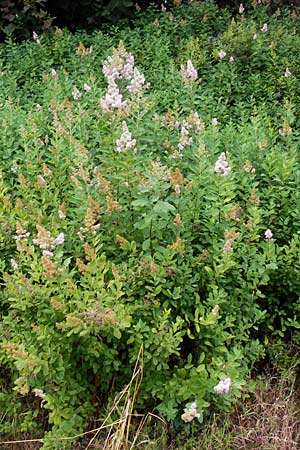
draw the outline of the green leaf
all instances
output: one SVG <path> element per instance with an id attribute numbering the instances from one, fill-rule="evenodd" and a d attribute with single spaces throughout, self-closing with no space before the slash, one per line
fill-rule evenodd
<path id="1" fill-rule="evenodd" d="M 170 211 L 175 211 L 175 207 L 169 203 L 164 201 L 158 201 L 155 205 L 153 209 L 153 211 L 162 217 L 166 216 Z"/>
<path id="2" fill-rule="evenodd" d="M 144 207 L 150 204 L 149 200 L 147 199 L 139 199 L 132 201 L 131 205 L 134 207 Z"/>

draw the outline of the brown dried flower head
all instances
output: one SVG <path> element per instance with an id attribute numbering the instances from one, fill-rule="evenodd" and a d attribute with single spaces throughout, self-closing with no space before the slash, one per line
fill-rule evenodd
<path id="1" fill-rule="evenodd" d="M 109 216 L 113 211 L 119 211 L 122 209 L 118 201 L 112 199 L 110 195 L 107 195 L 106 197 L 107 207 L 106 212 Z"/>
<path id="2" fill-rule="evenodd" d="M 252 164 L 250 160 L 246 160 L 243 167 L 246 172 L 249 173 L 250 173 L 252 168 Z"/>
<path id="3" fill-rule="evenodd" d="M 174 242 L 167 247 L 175 251 L 181 255 L 181 257 L 184 253 L 184 241 L 178 236 Z"/>
<path id="4" fill-rule="evenodd" d="M 80 41 L 79 45 L 76 50 L 76 54 L 80 56 L 84 56 L 88 55 L 92 53 L 92 47 L 85 47 L 83 43 L 81 42 Z"/>
<path id="5" fill-rule="evenodd" d="M 88 261 L 90 261 L 96 259 L 96 253 L 92 247 L 86 242 L 84 242 L 83 247 L 85 252 L 85 256 Z"/>
<path id="6" fill-rule="evenodd" d="M 177 213 L 174 220 L 174 224 L 176 225 L 180 225 L 182 223 L 182 219 L 180 214 L 178 213 Z"/>
<path id="7" fill-rule="evenodd" d="M 84 263 L 80 258 L 77 258 L 76 261 L 76 265 L 81 273 L 85 274 L 88 270 L 88 266 L 85 264 Z"/>
<path id="8" fill-rule="evenodd" d="M 267 138 L 265 134 L 262 137 L 262 138 L 258 145 L 261 150 L 263 150 L 268 147 L 268 145 L 269 143 Z"/>
<path id="9" fill-rule="evenodd" d="M 185 182 L 185 180 L 179 168 L 175 168 L 174 170 L 171 169 L 169 174 L 170 178 L 171 184 L 176 193 L 179 193 L 181 185 Z"/>
<path id="10" fill-rule="evenodd" d="M 60 302 L 55 299 L 51 299 L 50 302 L 50 303 L 54 309 L 60 310 L 64 308 L 64 305 Z"/>
<path id="11" fill-rule="evenodd" d="M 227 219 L 239 221 L 244 211 L 245 210 L 241 207 L 237 205 L 233 207 L 225 214 L 225 216 Z"/>
<path id="12" fill-rule="evenodd" d="M 225 242 L 223 248 L 223 253 L 226 254 L 233 252 L 233 248 L 232 246 L 234 241 L 239 234 L 239 232 L 237 232 L 233 229 L 226 229 L 224 230 L 225 238 Z"/>
<path id="13" fill-rule="evenodd" d="M 249 198 L 249 200 L 250 202 L 258 205 L 260 202 L 260 200 L 258 196 L 257 195 L 256 190 L 252 190 L 251 194 Z"/>
<path id="14" fill-rule="evenodd" d="M 63 269 L 59 269 L 57 268 L 57 264 L 55 261 L 51 261 L 48 257 L 44 256 L 42 256 L 41 259 L 42 264 L 46 275 L 51 277 L 52 276 L 56 275 L 63 272 Z"/>
<path id="15" fill-rule="evenodd" d="M 76 286 L 73 282 L 73 281 L 68 278 L 64 280 L 66 281 L 65 282 L 66 284 L 68 289 L 73 290 L 77 289 L 76 288 Z"/>

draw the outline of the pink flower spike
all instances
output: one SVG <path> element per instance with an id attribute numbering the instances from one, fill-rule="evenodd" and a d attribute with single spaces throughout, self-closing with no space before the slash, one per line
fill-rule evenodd
<path id="1" fill-rule="evenodd" d="M 120 137 L 116 142 L 117 146 L 117 150 L 118 152 L 122 152 L 124 150 L 132 148 L 133 150 L 136 144 L 136 140 L 132 138 L 132 134 L 131 134 L 125 121 L 123 121 L 122 124 L 122 133 Z"/>
<path id="2" fill-rule="evenodd" d="M 220 176 L 228 176 L 231 171 L 231 167 L 229 166 L 227 161 L 226 158 L 225 152 L 222 152 L 219 157 L 215 164 L 214 168 L 214 172 L 218 174 Z"/>
<path id="3" fill-rule="evenodd" d="M 181 65 L 181 69 L 180 71 L 184 81 L 196 81 L 198 77 L 198 75 L 197 71 L 194 67 L 191 60 L 188 60 L 187 62 L 187 66 L 185 69 L 185 67 L 182 63 Z"/>

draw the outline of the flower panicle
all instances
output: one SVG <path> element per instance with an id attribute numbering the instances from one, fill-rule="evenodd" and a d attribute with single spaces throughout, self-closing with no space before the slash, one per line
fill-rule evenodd
<path id="1" fill-rule="evenodd" d="M 123 42 L 121 41 L 117 49 L 113 49 L 112 56 L 109 56 L 103 63 L 103 73 L 108 85 L 106 93 L 100 100 L 99 104 L 103 111 L 108 113 L 116 109 L 123 109 L 127 107 L 128 99 L 124 98 L 124 95 L 127 90 L 130 95 L 141 93 L 145 85 L 145 76 L 134 66 L 134 57 L 132 53 L 126 51 Z M 125 90 L 121 90 L 120 84 L 125 81 Z"/>
<path id="2" fill-rule="evenodd" d="M 218 174 L 220 176 L 228 176 L 231 171 L 231 167 L 229 166 L 227 161 L 225 152 L 222 152 L 219 157 L 215 164 L 214 168 L 214 172 Z"/>
<path id="3" fill-rule="evenodd" d="M 184 81 L 186 82 L 195 81 L 198 79 L 198 73 L 196 69 L 195 69 L 191 60 L 188 60 L 187 63 L 186 68 L 184 64 L 181 64 L 180 68 L 180 72 Z"/>
<path id="4" fill-rule="evenodd" d="M 116 142 L 117 146 L 117 150 L 118 152 L 122 152 L 123 150 L 134 149 L 136 145 L 136 139 L 133 139 L 131 134 L 125 121 L 123 121 L 122 124 L 122 133 L 120 137 Z"/>

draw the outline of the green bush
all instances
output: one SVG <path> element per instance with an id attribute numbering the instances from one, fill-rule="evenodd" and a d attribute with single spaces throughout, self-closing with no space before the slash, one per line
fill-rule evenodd
<path id="1" fill-rule="evenodd" d="M 94 414 L 104 414 L 116 393 L 130 381 L 137 357 L 143 348 L 143 379 L 134 405 L 139 412 L 155 409 L 167 419 L 189 422 L 219 409 L 227 410 L 234 399 L 240 396 L 250 368 L 264 351 L 270 333 L 283 335 L 288 327 L 299 327 L 299 162 L 298 149 L 299 38 L 295 32 L 299 19 L 284 12 L 282 18 L 266 16 L 263 7 L 251 17 L 238 16 L 233 24 L 227 11 L 218 12 L 213 3 L 195 3 L 167 12 L 150 10 L 136 19 L 134 29 L 125 28 L 108 33 L 74 34 L 59 29 L 18 45 L 8 42 L 0 47 L 1 195 L 0 263 L 1 283 L 1 403 L 6 409 L 7 420 L 0 426 L 1 432 L 9 432 L 11 417 L 20 414 L 15 429 L 31 430 L 38 426 L 37 412 L 47 411 L 49 427 L 44 439 L 44 449 L 68 448 L 68 441 L 60 439 L 80 432 Z M 20 411 L 28 414 L 22 424 Z"/>

